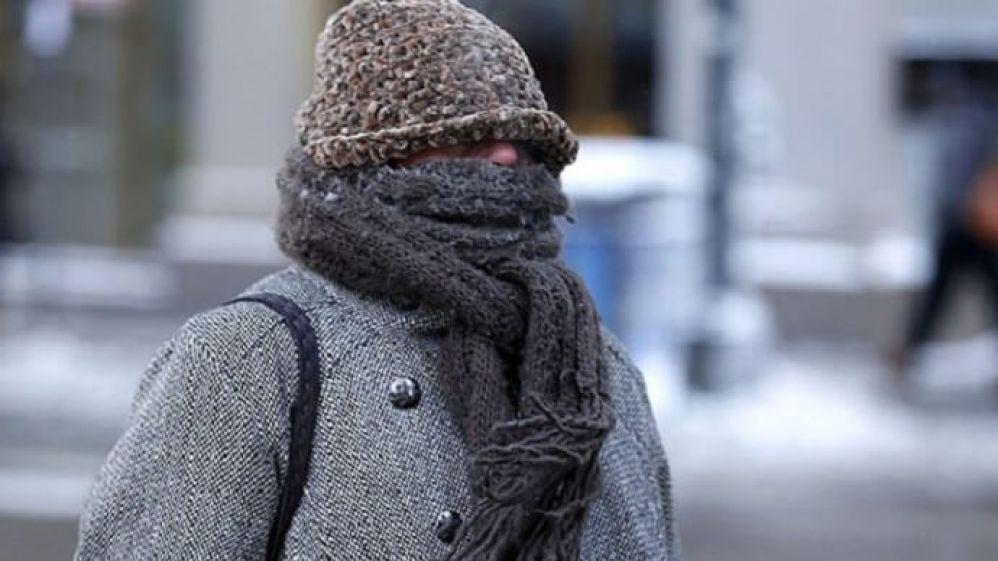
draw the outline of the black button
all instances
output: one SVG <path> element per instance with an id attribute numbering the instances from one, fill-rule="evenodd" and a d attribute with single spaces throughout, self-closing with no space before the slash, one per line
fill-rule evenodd
<path id="1" fill-rule="evenodd" d="M 396 408 L 403 409 L 409 409 L 415 407 L 419 403 L 421 396 L 421 390 L 419 384 L 411 378 L 405 377 L 400 377 L 393 380 L 389 386 L 389 398 L 391 402 Z"/>
<path id="2" fill-rule="evenodd" d="M 458 512 L 447 510 L 438 515 L 436 523 L 436 536 L 443 542 L 449 544 L 453 542 L 462 523 L 462 518 Z"/>
<path id="3" fill-rule="evenodd" d="M 416 298 L 406 295 L 400 294 L 396 294 L 389 297 L 390 302 L 395 306 L 403 311 L 413 311 L 419 308 L 419 302 Z"/>

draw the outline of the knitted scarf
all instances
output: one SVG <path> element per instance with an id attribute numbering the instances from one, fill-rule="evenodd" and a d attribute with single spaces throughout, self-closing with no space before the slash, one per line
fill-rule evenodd
<path id="1" fill-rule="evenodd" d="M 541 165 L 506 168 L 472 160 L 436 161 L 405 169 L 384 166 L 331 170 L 317 167 L 303 151 L 295 149 L 277 179 L 282 201 L 278 229 L 279 244 L 285 253 L 338 283 L 366 294 L 409 299 L 452 314 L 455 322 L 442 343 L 442 374 L 449 401 L 471 451 L 469 466 L 476 508 L 461 529 L 449 559 L 497 561 L 575 561 L 579 556 L 581 533 L 589 505 L 600 490 L 598 454 L 615 421 L 603 361 L 598 316 L 584 284 L 557 259 L 562 238 L 553 221 L 569 208 L 557 178 Z"/>

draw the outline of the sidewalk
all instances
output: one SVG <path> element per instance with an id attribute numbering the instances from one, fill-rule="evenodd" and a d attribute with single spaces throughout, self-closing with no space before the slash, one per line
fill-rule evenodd
<path id="1" fill-rule="evenodd" d="M 673 467 L 681 528 L 689 561 L 840 561 L 994 561 L 998 556 L 998 402 L 967 393 L 961 402 L 953 391 L 946 408 L 917 406 L 894 398 L 881 381 L 886 377 L 870 355 L 816 348 L 791 350 L 779 360 L 770 376 L 748 393 L 726 398 L 702 398 L 690 404 L 664 432 Z"/>

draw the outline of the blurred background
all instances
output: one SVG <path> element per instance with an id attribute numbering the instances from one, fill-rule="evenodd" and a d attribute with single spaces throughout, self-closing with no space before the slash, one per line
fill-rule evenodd
<path id="1" fill-rule="evenodd" d="M 529 51 L 552 105 L 584 136 L 580 161 L 563 176 L 579 222 L 568 228 L 567 260 L 587 278 L 607 322 L 620 334 L 642 368 L 673 469 L 681 531 L 689 561 L 822 560 L 998 560 L 998 349 L 992 334 L 998 306 L 992 187 L 981 187 L 997 152 L 998 2 L 983 0 L 466 0 L 510 30 Z M 285 266 L 273 241 L 274 175 L 294 137 L 291 116 L 310 89 L 312 44 L 326 16 L 341 3 L 327 0 L 0 0 L 0 560 L 55 561 L 72 557 L 78 513 L 96 471 L 124 426 L 132 393 L 152 352 L 191 314 L 225 301 L 257 278 Z"/>

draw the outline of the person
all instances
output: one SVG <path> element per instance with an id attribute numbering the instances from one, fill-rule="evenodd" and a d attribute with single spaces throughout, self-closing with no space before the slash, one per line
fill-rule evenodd
<path id="1" fill-rule="evenodd" d="M 14 219 L 12 195 L 13 186 L 17 176 L 17 166 L 16 157 L 11 144 L 8 140 L 4 123 L 0 120 L 0 252 L 2 252 L 4 243 L 18 240 L 18 233 L 14 225 Z M 2 108 L 4 99 L 2 91 L 0 91 L 0 108 Z"/>
<path id="2" fill-rule="evenodd" d="M 128 428 L 101 469 L 81 518 L 76 561 L 121 559 L 206 560 L 264 559 L 291 461 L 293 400 L 312 354 L 296 350 L 295 330 L 311 323 L 322 381 L 306 481 L 283 542 L 283 559 L 382 560 L 673 560 L 681 555 L 673 517 L 670 472 L 641 377 L 622 346 L 601 324 L 584 284 L 558 260 L 561 238 L 556 221 L 568 211 L 558 176 L 577 154 L 577 140 L 565 122 L 549 109 L 526 55 L 513 38 L 481 14 L 453 0 L 356 0 L 334 14 L 319 37 L 315 89 L 295 119 L 300 138 L 277 177 L 281 197 L 277 241 L 296 264 L 251 286 L 243 297 L 265 294 L 292 301 L 308 321 L 291 321 L 261 302 L 242 299 L 194 317 L 159 351 L 139 384 Z"/>
<path id="3" fill-rule="evenodd" d="M 6 95 L 4 84 L 0 83 L 0 277 L 4 276 L 5 259 L 8 249 L 7 245 L 17 241 L 21 241 L 15 219 L 13 190 L 18 177 L 18 162 L 13 146 L 9 141 L 7 128 L 3 120 L 5 107 Z M 3 309 L 0 309 L 0 335 L 8 329 L 8 321 Z M 0 284 L 0 290 L 4 290 L 2 284 Z M 1 291 L 0 298 L 4 296 Z"/>
<path id="4" fill-rule="evenodd" d="M 938 204 L 934 269 L 928 286 L 918 297 L 906 331 L 903 344 L 892 359 L 895 375 L 900 382 L 906 380 L 909 367 L 918 351 L 929 341 L 937 329 L 957 280 L 968 272 L 984 281 L 985 292 L 991 300 L 991 314 L 998 322 L 998 239 L 993 239 L 985 232 L 998 226 L 995 221 L 984 208 L 982 194 L 990 190 L 991 179 L 998 170 L 998 111 L 993 103 L 962 74 L 946 73 L 944 105 L 941 117 L 942 131 L 937 184 Z"/>

